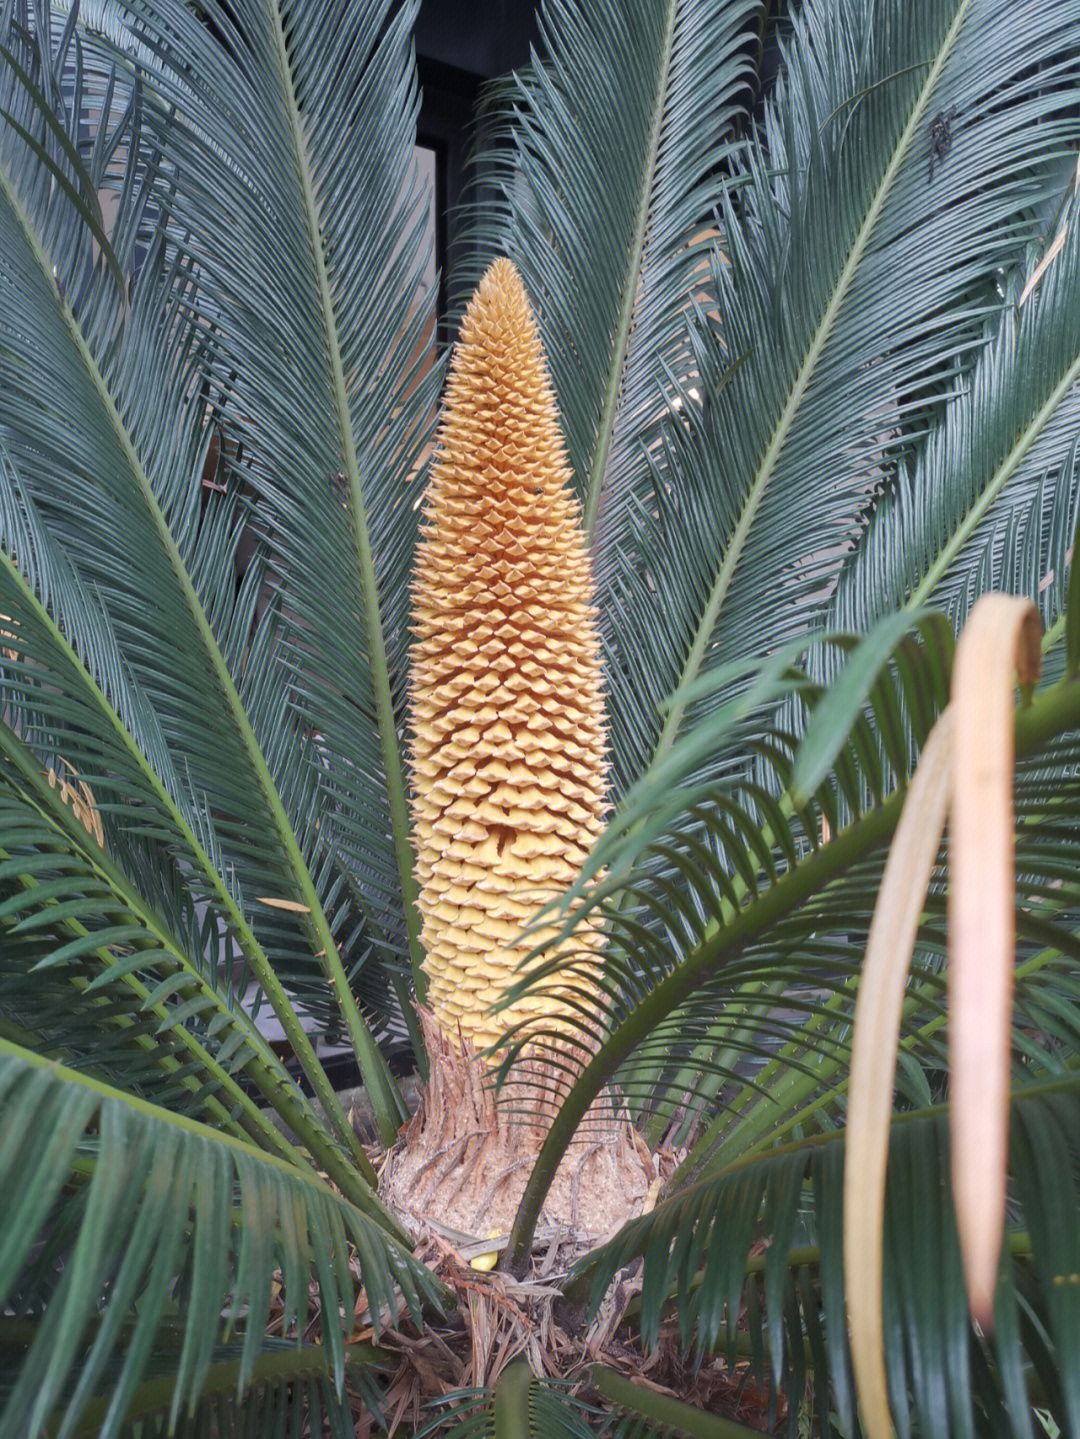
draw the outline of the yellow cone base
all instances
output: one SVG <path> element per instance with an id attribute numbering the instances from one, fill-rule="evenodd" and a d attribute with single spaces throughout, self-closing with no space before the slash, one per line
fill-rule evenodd
<path id="1" fill-rule="evenodd" d="M 490 1068 L 467 1043 L 464 1052 L 445 1038 L 430 1014 L 420 1011 L 433 1075 L 401 1144 L 388 1157 L 381 1186 L 382 1197 L 416 1233 L 428 1224 L 478 1239 L 507 1235 L 549 1124 L 554 1103 L 552 1072 L 536 1061 L 520 1060 L 500 1094 L 496 1110 Z M 655 1172 L 646 1148 L 625 1118 L 612 1112 L 611 1101 L 602 1097 L 586 1118 L 557 1173 L 540 1218 L 541 1231 L 562 1231 L 569 1242 L 595 1245 L 642 1211 Z"/>

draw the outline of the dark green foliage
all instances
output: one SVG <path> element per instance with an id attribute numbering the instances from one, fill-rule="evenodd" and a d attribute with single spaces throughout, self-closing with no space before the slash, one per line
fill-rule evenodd
<path id="1" fill-rule="evenodd" d="M 539 54 L 489 93 L 461 295 L 496 252 L 518 264 L 539 315 L 593 550 L 608 680 L 614 812 L 570 899 L 603 909 L 610 933 L 601 1009 L 581 991 L 595 1058 L 565 1091 L 512 1240 L 523 1252 L 552 1171 L 603 1086 L 618 1084 L 650 1141 L 674 1147 L 663 1202 L 583 1262 L 569 1289 L 594 1298 L 619 1265 L 645 1258 L 630 1331 L 736 1357 L 786 1395 L 791 1433 L 858 1434 L 843 1309 L 840 1201 L 850 1027 L 863 947 L 889 842 L 922 744 L 947 701 L 954 632 L 981 591 L 1008 588 L 1036 601 L 1047 629 L 1044 681 L 1017 707 L 1017 956 L 1010 1218 L 992 1339 L 967 1323 L 945 1169 L 944 870 L 931 885 L 907 995 L 890 1166 L 885 1321 L 898 1433 L 1037 1435 L 1036 1407 L 1080 1431 L 1080 1112 L 1075 1074 L 1080 1046 L 1080 589 L 1068 556 L 1080 519 L 1080 237 L 1074 181 L 1080 132 L 1080 12 L 1059 0 L 811 0 L 776 15 L 755 0 L 547 0 Z M 422 980 L 406 789 L 409 575 L 442 360 L 430 349 L 424 201 L 410 178 L 415 127 L 414 0 L 95 0 L 75 9 L 5 0 L 0 22 L 0 1433 L 37 1436 L 351 1433 L 351 1393 L 377 1410 L 387 1351 L 350 1343 L 358 1279 L 382 1321 L 425 1323 L 444 1296 L 376 1197 L 373 1171 L 323 1070 L 311 1032 L 350 1043 L 386 1143 L 406 1113 L 389 1060 L 425 1062 L 411 1003 Z M 450 1394 L 426 1431 L 488 1436 L 727 1432 L 599 1369 L 589 1397 L 511 1366 L 494 1389 Z M 251 1021 L 252 1003 L 273 1011 L 293 1052 L 288 1069 Z M 284 1282 L 286 1343 L 264 1336 L 274 1279 Z"/>

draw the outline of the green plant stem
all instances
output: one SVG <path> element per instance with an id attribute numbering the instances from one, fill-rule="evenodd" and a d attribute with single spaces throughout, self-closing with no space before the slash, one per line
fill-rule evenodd
<path id="1" fill-rule="evenodd" d="M 530 1399 L 534 1378 L 527 1360 L 519 1359 L 508 1365 L 499 1379 L 495 1389 L 493 1409 L 494 1439 L 532 1439 L 533 1433 L 530 1417 Z"/>
<path id="2" fill-rule="evenodd" d="M 589 1382 L 600 1395 L 624 1410 L 656 1423 L 666 1432 L 674 1431 L 691 1439 L 752 1439 L 761 1439 L 761 1431 L 715 1415 L 627 1379 L 617 1371 L 601 1364 L 593 1364 L 589 1370 Z"/>
<path id="3" fill-rule="evenodd" d="M 907 790 L 899 790 L 787 872 L 721 929 L 705 938 L 616 1028 L 595 1054 L 560 1106 L 527 1182 L 501 1265 L 513 1272 L 522 1267 L 545 1198 L 560 1161 L 589 1106 L 638 1044 L 704 981 L 745 946 L 891 838 L 900 816 Z M 1059 734 L 1080 724 L 1080 682 L 1064 680 L 1019 709 L 1015 718 L 1016 758 L 1023 758 Z"/>

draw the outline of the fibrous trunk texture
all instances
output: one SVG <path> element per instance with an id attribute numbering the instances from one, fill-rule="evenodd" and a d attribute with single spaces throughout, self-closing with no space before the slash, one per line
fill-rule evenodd
<path id="1" fill-rule="evenodd" d="M 428 992 L 423 1018 L 433 1075 L 402 1152 L 390 1158 L 386 1194 L 401 1210 L 470 1233 L 506 1232 L 557 1099 L 557 1081 L 587 1056 L 588 1044 L 570 1018 L 596 1000 L 601 931 L 591 920 L 543 958 L 559 960 L 557 972 L 495 1015 L 490 1008 L 522 974 L 521 965 L 542 935 L 521 935 L 540 907 L 569 887 L 602 828 L 605 805 L 605 743 L 600 651 L 587 550 L 539 332 L 520 278 L 509 260 L 498 260 L 487 271 L 465 315 L 451 367 L 415 571 L 413 607 L 415 637 L 411 689 L 413 813 Z M 583 1235 L 607 1233 L 639 1208 L 651 1177 L 626 1124 L 606 1101 L 592 1116 L 564 1162 L 545 1209 L 546 1217 Z M 490 1090 L 491 1067 L 477 1054 L 523 1023 L 516 1040 L 535 1034 L 497 1105 Z"/>
<path id="2" fill-rule="evenodd" d="M 450 1241 L 507 1236 L 549 1124 L 554 1074 L 543 1062 L 519 1061 L 496 1100 L 488 1064 L 446 1037 L 427 1011 L 421 1011 L 432 1074 L 401 1146 L 386 1157 L 381 1192 L 409 1228 L 419 1233 L 428 1225 Z M 607 1237 L 642 1210 L 656 1172 L 646 1146 L 604 1095 L 587 1117 L 561 1163 L 544 1204 L 538 1239 L 575 1253 Z"/>

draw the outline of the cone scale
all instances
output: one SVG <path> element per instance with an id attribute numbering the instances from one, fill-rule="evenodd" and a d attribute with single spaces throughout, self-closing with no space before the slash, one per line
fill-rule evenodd
<path id="1" fill-rule="evenodd" d="M 602 935 L 586 922 L 553 953 L 561 967 L 514 1004 L 492 1015 L 491 1007 L 522 974 L 520 966 L 541 935 L 520 936 L 539 908 L 571 885 L 603 826 L 606 780 L 600 649 L 587 551 L 539 332 L 519 275 L 509 260 L 499 260 L 487 271 L 464 317 L 450 372 L 414 576 L 410 703 L 414 841 L 428 991 L 421 1017 L 430 1058 L 430 1079 L 400 1145 L 386 1159 L 381 1192 L 408 1227 L 419 1233 L 432 1223 L 484 1238 L 509 1231 L 531 1165 L 546 1133 L 567 1067 L 587 1057 L 568 1014 L 594 998 Z M 560 1164 L 542 1214 L 575 1244 L 607 1235 L 641 1209 L 653 1172 L 650 1158 L 609 1095 L 598 1100 Z M 523 1020 L 537 1029 L 496 1102 L 485 1050 Z M 563 1052 L 553 1067 L 552 1043 Z"/>
<path id="2" fill-rule="evenodd" d="M 600 650 L 585 541 L 538 329 L 518 272 L 507 259 L 490 267 L 466 312 L 450 373 L 413 585 L 414 647 L 411 692 L 413 808 L 429 1006 L 442 1032 L 483 1050 L 513 1024 L 539 1013 L 557 1030 L 560 1003 L 552 987 L 492 1016 L 488 1008 L 520 974 L 518 966 L 537 939 L 519 936 L 540 905 L 570 885 L 602 827 L 606 775 Z M 599 932 L 587 928 L 566 946 L 577 965 L 600 945 Z"/>

